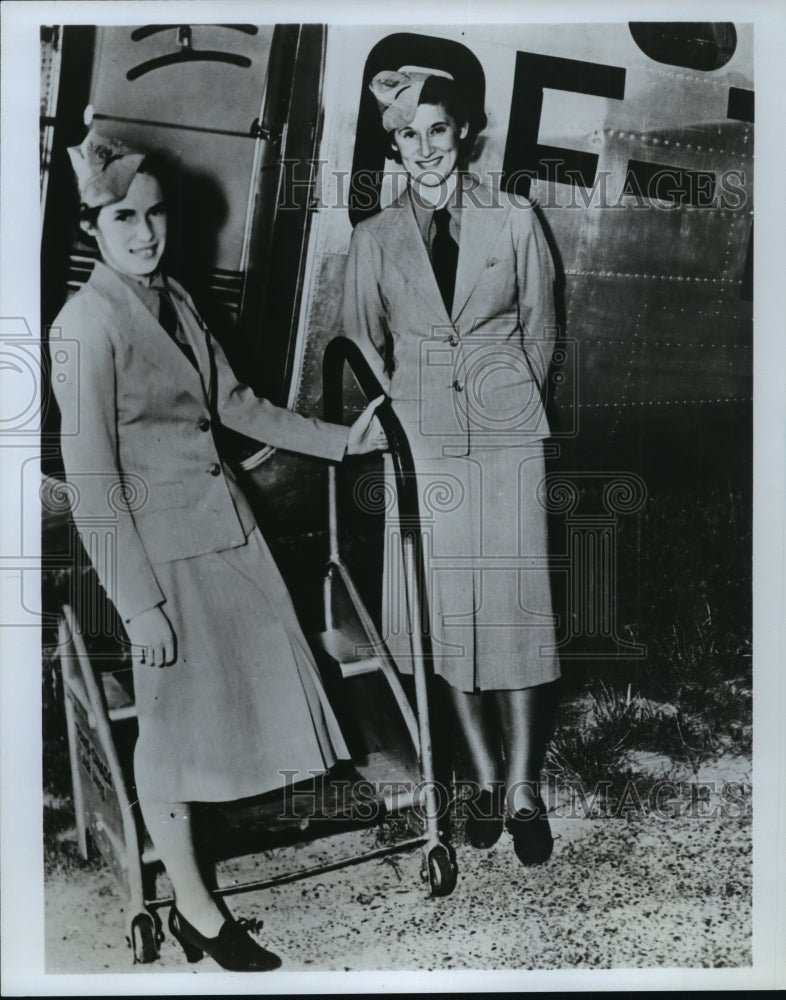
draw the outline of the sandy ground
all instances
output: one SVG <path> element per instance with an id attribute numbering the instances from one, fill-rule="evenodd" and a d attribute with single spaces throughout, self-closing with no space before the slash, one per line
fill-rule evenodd
<path id="1" fill-rule="evenodd" d="M 273 888 L 229 897 L 233 913 L 264 921 L 258 939 L 283 958 L 283 970 L 349 970 L 590 969 L 665 967 L 696 968 L 739 967 L 751 964 L 751 823 L 748 796 L 745 807 L 718 795 L 721 782 L 743 782 L 750 788 L 750 762 L 736 758 L 705 766 L 697 776 L 685 774 L 685 782 L 715 781 L 715 790 L 685 798 L 676 815 L 648 815 L 636 809 L 614 818 L 573 817 L 565 796 L 556 800 L 551 822 L 556 842 L 550 863 L 526 870 L 516 860 L 508 833 L 490 851 L 478 851 L 463 843 L 457 843 L 458 882 L 452 896 L 431 899 L 420 875 L 420 850 Z M 159 959 L 150 965 L 134 965 L 125 937 L 125 902 L 110 871 L 102 869 L 49 877 L 46 888 L 47 972 L 133 972 L 189 971 L 195 974 L 221 971 L 210 958 L 190 966 L 168 932 L 161 946 Z M 375 830 L 344 832 L 301 845 L 278 848 L 220 865 L 219 880 L 263 878 L 375 847 Z M 162 876 L 159 895 L 168 889 Z"/>

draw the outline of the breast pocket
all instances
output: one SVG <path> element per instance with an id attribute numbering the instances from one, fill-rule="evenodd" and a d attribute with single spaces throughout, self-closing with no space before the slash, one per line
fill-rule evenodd
<path id="1" fill-rule="evenodd" d="M 486 316 L 493 316 L 500 313 L 509 313 L 515 305 L 517 297 L 517 288 L 515 266 L 515 259 L 511 256 L 492 256 L 487 259 L 474 291 L 474 296 L 479 302 Z"/>

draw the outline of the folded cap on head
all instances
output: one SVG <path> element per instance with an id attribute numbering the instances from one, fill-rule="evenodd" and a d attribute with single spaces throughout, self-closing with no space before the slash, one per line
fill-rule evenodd
<path id="1" fill-rule="evenodd" d="M 119 139 L 105 137 L 91 129 L 80 146 L 69 147 L 68 152 L 75 175 L 82 203 L 91 208 L 100 207 L 120 201 L 125 197 L 132 181 L 147 155 L 132 149 Z"/>
<path id="2" fill-rule="evenodd" d="M 369 86 L 377 101 L 382 117 L 382 123 L 387 132 L 409 124 L 415 117 L 421 92 L 424 84 L 429 77 L 437 76 L 452 80 L 452 75 L 443 71 L 413 66 L 405 66 L 396 71 L 381 71 L 375 75 Z"/>

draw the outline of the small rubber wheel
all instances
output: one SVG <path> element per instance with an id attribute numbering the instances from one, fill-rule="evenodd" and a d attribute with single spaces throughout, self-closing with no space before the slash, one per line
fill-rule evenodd
<path id="1" fill-rule="evenodd" d="M 431 849 L 427 857 L 428 878 L 432 897 L 443 897 L 449 895 L 455 887 L 457 879 L 457 867 L 451 857 L 449 850 L 443 844 Z"/>
<path id="2" fill-rule="evenodd" d="M 150 913 L 145 912 L 136 915 L 131 924 L 131 944 L 133 951 L 135 963 L 146 964 L 153 962 L 158 956 L 158 948 L 156 930 L 154 919 Z"/>

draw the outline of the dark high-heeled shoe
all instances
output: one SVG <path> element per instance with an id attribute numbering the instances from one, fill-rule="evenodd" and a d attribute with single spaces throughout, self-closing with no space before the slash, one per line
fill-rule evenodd
<path id="1" fill-rule="evenodd" d="M 500 803 L 499 790 L 493 791 L 483 789 L 476 799 L 470 800 L 467 805 L 467 815 L 465 823 L 465 833 L 467 841 L 476 849 L 489 849 L 499 840 L 503 829 L 503 815 Z"/>
<path id="2" fill-rule="evenodd" d="M 507 821 L 507 828 L 512 833 L 515 852 L 521 863 L 527 866 L 542 864 L 550 858 L 553 848 L 553 839 L 548 821 L 546 809 L 542 799 L 538 795 L 534 809 L 520 809 Z"/>
<path id="3" fill-rule="evenodd" d="M 281 958 L 257 944 L 250 936 L 247 929 L 251 925 L 249 921 L 230 919 L 225 921 L 216 937 L 206 938 L 184 918 L 173 904 L 170 910 L 169 919 L 169 929 L 173 936 L 181 944 L 187 960 L 191 963 L 198 961 L 206 954 L 213 958 L 223 968 L 230 971 L 271 971 L 281 966 Z"/>

